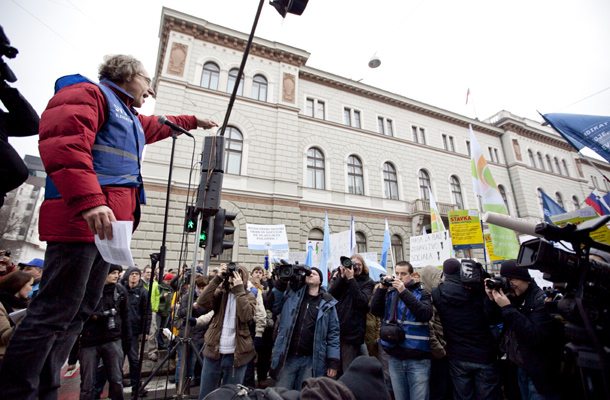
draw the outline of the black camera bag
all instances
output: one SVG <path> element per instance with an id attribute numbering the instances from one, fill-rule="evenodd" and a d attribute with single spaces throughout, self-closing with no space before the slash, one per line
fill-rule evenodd
<path id="1" fill-rule="evenodd" d="M 407 307 L 405 306 L 400 324 L 396 320 L 396 313 L 397 305 L 399 298 L 399 294 L 397 290 L 392 302 L 390 312 L 390 321 L 385 325 L 380 328 L 380 338 L 384 341 L 393 345 L 401 343 L 405 340 L 405 333 L 402 327 L 402 323 L 403 323 L 406 315 Z"/>

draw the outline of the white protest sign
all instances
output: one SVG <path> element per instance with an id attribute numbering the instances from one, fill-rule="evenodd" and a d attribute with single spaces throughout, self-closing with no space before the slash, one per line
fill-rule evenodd
<path id="1" fill-rule="evenodd" d="M 366 260 L 368 260 L 378 263 L 378 253 L 376 252 L 368 252 L 359 254 Z"/>
<path id="2" fill-rule="evenodd" d="M 452 242 L 448 230 L 436 233 L 410 237 L 410 262 L 412 266 L 417 268 L 429 265 L 437 266 L 441 266 L 445 260 L 451 257 Z"/>
<path id="3" fill-rule="evenodd" d="M 331 258 L 328 260 L 330 265 L 329 270 L 332 270 L 336 268 L 340 265 L 340 257 L 343 256 L 349 257 L 352 255 L 351 244 L 351 233 L 349 229 L 345 231 L 330 235 Z"/>
<path id="4" fill-rule="evenodd" d="M 260 225 L 246 224 L 247 234 L 248 248 L 255 250 L 285 250 L 289 249 L 288 239 L 287 238 L 285 225 Z"/>

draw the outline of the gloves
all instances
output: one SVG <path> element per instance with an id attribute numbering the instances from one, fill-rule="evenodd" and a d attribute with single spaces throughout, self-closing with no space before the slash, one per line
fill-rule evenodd
<path id="1" fill-rule="evenodd" d="M 187 323 L 192 327 L 196 326 L 197 322 L 197 319 L 192 317 L 188 318 L 185 317 L 183 321 L 183 326 L 186 326 Z"/>
<path id="2" fill-rule="evenodd" d="M 257 348 L 262 346 L 263 344 L 263 342 L 262 337 L 255 337 L 253 340 L 254 347 Z"/>

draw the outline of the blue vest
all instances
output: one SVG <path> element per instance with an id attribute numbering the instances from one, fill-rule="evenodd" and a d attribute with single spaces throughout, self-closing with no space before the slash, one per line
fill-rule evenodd
<path id="1" fill-rule="evenodd" d="M 116 85 L 105 79 L 101 81 L 104 85 L 93 82 L 81 75 L 77 74 L 62 77 L 57 80 L 55 86 L 55 93 L 67 86 L 84 82 L 92 83 L 99 87 L 108 102 L 108 112 L 105 123 L 97 134 L 92 150 L 93 162 L 93 168 L 96 173 L 100 186 L 110 186 L 143 187 L 140 162 L 146 140 L 142 126 L 139 120 L 109 86 L 130 96 Z M 56 187 L 48 175 L 47 177 L 45 199 L 56 199 L 61 197 Z M 144 189 L 142 188 L 140 196 L 140 203 L 145 204 Z"/>
<path id="2" fill-rule="evenodd" d="M 401 324 L 405 333 L 405 340 L 399 344 L 395 345 L 389 343 L 381 340 L 381 344 L 391 348 L 397 346 L 431 352 L 429 333 L 429 322 L 419 322 L 407 307 L 404 321 L 401 322 L 402 316 L 406 306 L 404 302 L 399 300 L 396 309 L 396 323 Z M 388 324 L 391 319 L 390 313 L 393 296 L 397 296 L 399 292 L 395 291 L 386 297 L 385 318 L 382 322 L 383 325 Z M 419 302 L 421 295 L 422 288 L 418 287 L 412 292 Z"/>

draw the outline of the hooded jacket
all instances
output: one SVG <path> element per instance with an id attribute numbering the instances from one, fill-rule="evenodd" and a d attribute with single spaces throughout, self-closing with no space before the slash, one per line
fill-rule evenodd
<path id="1" fill-rule="evenodd" d="M 369 309 L 369 301 L 371 298 L 374 287 L 374 282 L 369 276 L 368 271 L 363 268 L 362 273 L 354 276 L 354 279 L 349 279 L 343 278 L 340 273 L 336 278 L 332 279 L 328 291 L 329 294 L 338 300 L 337 309 L 341 331 L 341 342 L 357 345 L 363 344 L 366 331 L 366 320 Z"/>
<path id="2" fill-rule="evenodd" d="M 429 323 L 430 327 L 430 338 L 431 350 L 434 357 L 438 359 L 442 358 L 446 356 L 446 343 L 438 310 L 433 305 L 433 316 Z M 431 293 L 438 286 L 443 275 L 442 271 L 440 268 L 432 266 L 426 266 L 421 272 L 421 278 L 422 288 Z"/>
<path id="3" fill-rule="evenodd" d="M 482 364 L 490 364 L 496 361 L 497 355 L 497 347 L 490 328 L 490 322 L 484 311 L 484 299 L 488 297 L 482 289 L 469 289 L 460 281 L 460 275 L 451 275 L 445 274 L 445 281 L 432 291 L 433 304 L 438 310 L 449 357 L 457 360 Z"/>
<path id="4" fill-rule="evenodd" d="M 148 334 L 150 328 L 152 317 L 152 310 L 148 300 L 149 292 L 144 287 L 143 283 L 140 279 L 138 283 L 134 288 L 130 288 L 128 280 L 130 274 L 135 271 L 139 271 L 138 267 L 130 267 L 124 274 L 124 275 L 120 282 L 125 288 L 127 290 L 129 303 L 129 317 L 131 325 L 132 335 Z M 143 318 L 146 318 L 146 325 L 143 333 L 142 328 Z"/>
<path id="5" fill-rule="evenodd" d="M 229 289 L 223 284 L 224 278 L 218 273 L 205 288 L 197 300 L 197 304 L 206 309 L 214 311 L 214 316 L 205 335 L 205 347 L 203 353 L 205 357 L 215 360 L 220 359 L 221 355 L 219 349 L 224 317 L 229 291 L 235 296 L 236 306 L 236 318 L 235 327 L 236 331 L 234 359 L 234 367 L 239 367 L 246 364 L 255 357 L 256 353 L 250 331 L 249 324 L 255 316 L 256 299 L 253 293 L 246 290 L 244 284 L 236 285 Z M 246 268 L 239 265 L 243 283 L 248 281 L 249 274 Z"/>

